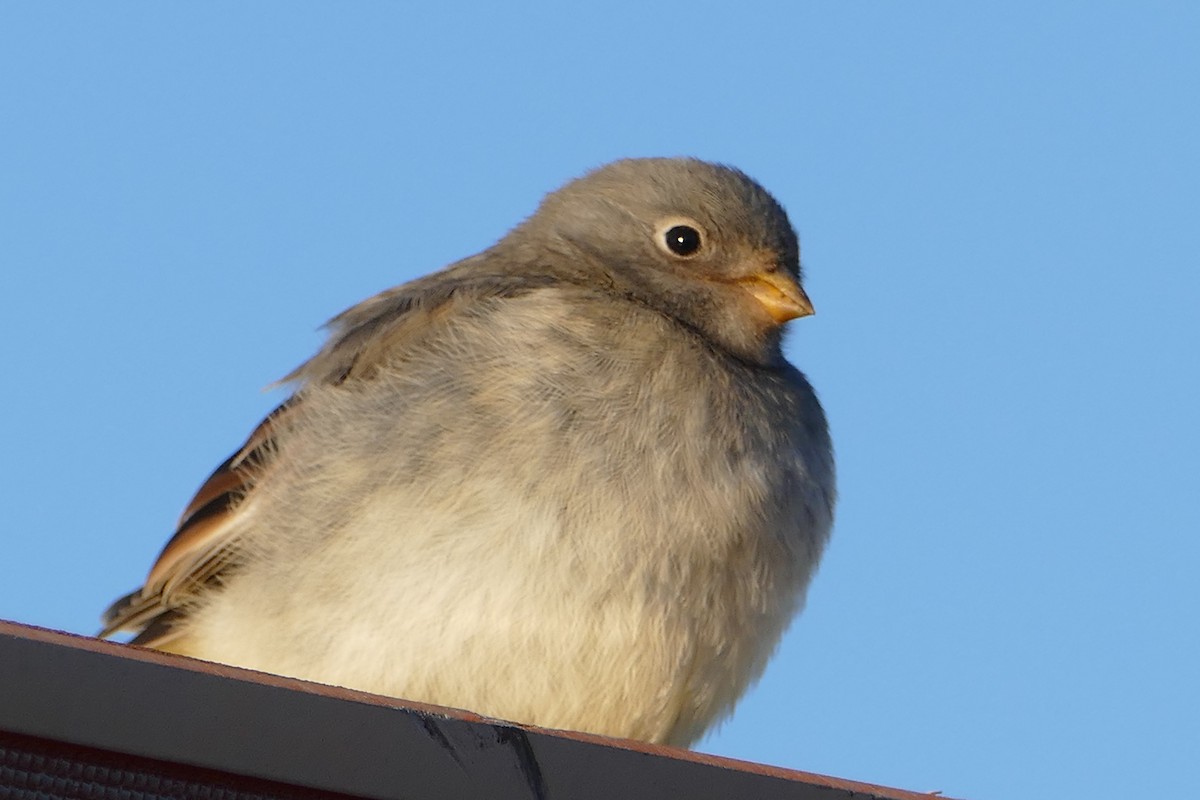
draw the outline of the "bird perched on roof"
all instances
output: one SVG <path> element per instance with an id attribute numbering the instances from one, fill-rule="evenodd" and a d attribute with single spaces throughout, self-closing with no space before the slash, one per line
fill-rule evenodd
<path id="1" fill-rule="evenodd" d="M 833 457 L 824 414 L 807 380 L 780 352 L 784 323 L 813 312 L 802 287 L 797 238 L 784 210 L 766 190 L 737 169 L 690 159 L 632 159 L 606 165 L 547 196 L 536 213 L 486 251 L 366 300 L 335 317 L 324 349 L 288 376 L 296 390 L 202 486 L 142 586 L 107 610 L 103 635 L 131 629 L 138 644 L 218 662 L 473 711 L 514 721 L 680 745 L 693 743 L 757 678 L 802 600 L 830 531 L 835 494 Z"/>

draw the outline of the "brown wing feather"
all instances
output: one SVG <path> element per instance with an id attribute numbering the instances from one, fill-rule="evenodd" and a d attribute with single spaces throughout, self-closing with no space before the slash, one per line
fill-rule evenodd
<path id="1" fill-rule="evenodd" d="M 103 615 L 104 626 L 99 636 L 109 636 L 121 630 L 137 631 L 134 643 L 161 646 L 177 635 L 172 623 L 184 616 L 184 607 L 200 588 L 220 579 L 226 571 L 236 567 L 238 557 L 232 546 L 237 519 L 248 510 L 247 499 L 270 459 L 274 435 L 281 417 L 297 404 L 294 397 L 270 413 L 256 428 L 242 447 L 214 471 L 199 489 L 182 514 L 175 533 L 159 555 L 142 588 L 117 600 Z"/>

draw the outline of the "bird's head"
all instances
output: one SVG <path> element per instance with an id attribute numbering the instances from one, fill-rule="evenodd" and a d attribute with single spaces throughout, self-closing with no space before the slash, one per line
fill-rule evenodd
<path id="1" fill-rule="evenodd" d="M 585 279 L 607 283 L 612 289 L 662 312 L 741 359 L 765 365 L 779 361 L 783 324 L 814 312 L 801 284 L 798 239 L 783 208 L 765 189 L 737 169 L 692 159 L 654 158 L 617 161 L 575 180 L 547 197 L 535 214 L 516 233 L 547 243 L 558 265 Z"/>

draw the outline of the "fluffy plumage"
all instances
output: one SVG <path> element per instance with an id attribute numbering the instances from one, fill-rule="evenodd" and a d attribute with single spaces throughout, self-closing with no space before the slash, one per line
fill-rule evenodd
<path id="1" fill-rule="evenodd" d="M 515 721 L 686 745 L 725 713 L 760 672 L 802 599 L 831 527 L 835 474 L 824 414 L 806 379 L 781 354 L 782 325 L 812 311 L 801 288 L 797 239 L 784 211 L 761 186 L 734 169 L 689 159 L 639 159 L 611 163 L 549 195 L 535 214 L 487 251 L 369 299 L 335 317 L 326 347 L 288 377 L 297 390 L 199 490 L 143 587 L 108 609 L 104 634 L 133 629 L 134 642 L 196 657 L 474 711 Z"/>

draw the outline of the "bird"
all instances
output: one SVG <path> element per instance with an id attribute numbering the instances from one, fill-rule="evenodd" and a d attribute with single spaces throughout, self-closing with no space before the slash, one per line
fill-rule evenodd
<path id="1" fill-rule="evenodd" d="M 293 392 L 199 488 L 141 587 L 111 604 L 100 637 L 132 631 L 130 644 L 291 677 L 470 711 L 518 723 L 687 747 L 725 717 L 760 675 L 803 600 L 832 529 L 836 492 L 834 456 L 825 414 L 808 380 L 782 353 L 785 325 L 814 311 L 802 284 L 798 237 L 782 205 L 763 186 L 734 167 L 691 158 L 627 158 L 596 168 L 545 196 L 535 211 L 488 249 L 374 296 L 333 317 L 322 349 L 283 379 Z"/>

